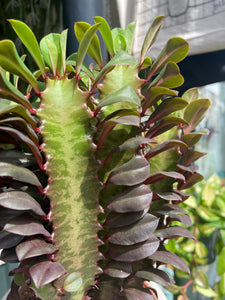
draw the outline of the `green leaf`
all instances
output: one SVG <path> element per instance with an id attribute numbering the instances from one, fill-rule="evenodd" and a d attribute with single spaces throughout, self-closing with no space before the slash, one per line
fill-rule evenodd
<path id="1" fill-rule="evenodd" d="M 225 259 L 225 246 L 222 251 L 219 255 L 217 262 L 217 272 L 219 275 L 223 275 L 225 272 L 225 263 L 224 265 Z"/>
<path id="2" fill-rule="evenodd" d="M 124 35 L 120 34 L 117 34 L 114 39 L 114 44 L 115 52 L 126 51 L 127 45 L 126 46 L 126 41 Z"/>
<path id="3" fill-rule="evenodd" d="M 197 268 L 195 268 L 192 270 L 192 274 L 195 285 L 196 283 L 196 288 L 199 287 L 200 287 L 204 289 L 208 288 L 208 279 L 205 273 L 204 273 Z"/>
<path id="4" fill-rule="evenodd" d="M 124 51 L 119 51 L 121 52 L 117 52 L 114 57 L 110 60 L 98 74 L 95 79 L 94 84 L 93 82 L 93 86 L 94 88 L 101 79 L 104 76 L 110 71 L 111 71 L 114 66 L 119 65 L 130 65 L 135 63 L 135 61 L 133 57 L 126 52 Z"/>
<path id="5" fill-rule="evenodd" d="M 74 292 L 80 288 L 83 282 L 83 281 L 79 273 L 74 272 L 70 274 L 66 277 L 66 278 L 63 284 L 63 290 L 65 290 L 67 292 Z"/>
<path id="6" fill-rule="evenodd" d="M 197 214 L 205 221 L 207 222 L 211 222 L 219 220 L 219 217 L 212 213 L 209 209 L 210 208 L 207 208 L 201 205 L 202 206 L 198 206 Z"/>
<path id="7" fill-rule="evenodd" d="M 198 284 L 196 287 L 197 292 L 198 292 L 203 295 L 210 298 L 211 297 L 217 297 L 217 293 L 210 288 L 206 288 L 200 287 Z"/>
<path id="8" fill-rule="evenodd" d="M 68 30 L 64 30 L 64 32 L 63 30 L 60 36 L 60 42 L 61 48 L 62 62 L 63 74 L 65 74 L 66 70 L 66 52 L 67 40 Z"/>
<path id="9" fill-rule="evenodd" d="M 20 21 L 11 19 L 9 21 L 15 31 L 25 46 L 28 50 L 35 61 L 37 65 L 40 69 L 42 74 L 46 73 L 45 72 L 45 67 L 37 41 L 35 36 L 29 27 L 24 23 Z"/>
<path id="10" fill-rule="evenodd" d="M 185 142 L 189 147 L 193 147 L 196 143 L 198 143 L 201 138 L 203 135 L 207 135 L 208 134 L 208 130 L 207 129 L 203 131 L 198 131 L 198 132 L 196 131 L 192 133 L 183 134 L 181 138 L 183 142 Z M 186 123 L 182 123 L 188 126 L 188 124 L 185 120 Z"/>
<path id="11" fill-rule="evenodd" d="M 15 102 L 20 104 L 24 106 L 29 109 L 33 108 L 25 96 L 2 74 L 4 73 L 0 73 L 0 97 L 4 99 L 8 99 Z"/>
<path id="12" fill-rule="evenodd" d="M 86 44 L 85 47 L 85 51 L 84 56 L 86 52 L 95 60 L 100 67 L 104 66 L 103 65 L 102 57 L 101 52 L 99 40 L 96 34 L 95 33 L 97 30 L 101 25 L 101 23 L 98 23 L 92 26 L 89 24 L 85 22 L 76 22 L 74 26 L 75 36 L 76 34 L 77 39 L 80 43 L 80 45 L 78 51 L 78 55 L 80 55 L 79 51 L 81 44 Z"/>
<path id="13" fill-rule="evenodd" d="M 79 74 L 82 67 L 83 62 L 86 54 L 88 52 L 89 54 L 88 50 L 92 40 L 94 37 L 96 32 L 100 26 L 102 24 L 96 24 L 92 26 L 91 27 L 87 26 L 85 31 L 82 30 L 78 24 L 80 23 L 75 23 L 75 31 L 79 32 L 80 38 L 80 42 L 77 54 L 77 59 L 76 70 L 77 74 Z M 93 44 L 92 46 L 91 50 L 93 48 Z M 84 23 L 83 21 L 82 24 Z"/>
<path id="14" fill-rule="evenodd" d="M 211 103 L 210 100 L 206 99 L 200 99 L 196 100 L 193 100 L 186 108 L 184 112 L 184 119 L 189 123 L 188 127 L 186 124 L 184 127 L 184 134 L 188 133 L 195 129 L 197 125 L 201 122 L 205 115 Z"/>
<path id="15" fill-rule="evenodd" d="M 184 92 L 184 95 L 183 93 L 182 98 L 186 100 L 190 103 L 194 100 L 197 100 L 199 96 L 199 92 L 198 88 L 192 88 Z"/>
<path id="16" fill-rule="evenodd" d="M 176 63 L 172 62 L 168 62 L 163 68 L 157 77 L 150 83 L 150 87 L 155 86 L 160 86 L 170 88 L 174 88 L 179 86 L 183 84 L 184 80 L 183 76 L 180 73 L 179 67 L 178 67 Z"/>
<path id="17" fill-rule="evenodd" d="M 107 96 L 102 99 L 101 100 L 97 107 L 99 108 L 123 101 L 133 103 L 139 106 L 141 105 L 139 97 L 138 97 L 133 88 L 129 85 L 123 87 L 115 92 Z"/>
<path id="18" fill-rule="evenodd" d="M 198 227 L 202 235 L 203 235 L 207 237 L 211 236 L 216 229 L 216 227 L 210 224 L 199 224 Z M 186 205 L 186 202 L 185 203 Z"/>
<path id="19" fill-rule="evenodd" d="M 162 15 L 155 18 L 149 28 L 145 36 L 144 43 L 143 43 L 141 51 L 140 64 L 142 64 L 144 60 L 146 55 L 151 48 L 155 41 L 157 37 L 158 33 L 165 18 L 165 16 L 162 16 Z"/>
<path id="20" fill-rule="evenodd" d="M 99 30 L 101 34 L 104 41 L 106 47 L 108 51 L 110 56 L 113 57 L 114 53 L 113 44 L 112 34 L 109 26 L 108 23 L 103 17 L 99 16 L 96 16 L 94 17 L 95 23 L 101 23 L 101 27 L 100 25 Z"/>
<path id="21" fill-rule="evenodd" d="M 208 250 L 203 242 L 197 241 L 195 245 L 195 252 L 198 258 L 206 258 L 208 253 Z"/>
<path id="22" fill-rule="evenodd" d="M 66 61 L 67 68 L 70 65 L 76 66 L 77 60 L 77 53 L 74 53 L 68 57 Z M 94 76 L 93 74 L 85 64 L 82 64 L 81 69 L 84 73 L 88 75 L 90 79 L 91 78 L 93 80 L 94 80 Z"/>
<path id="23" fill-rule="evenodd" d="M 126 45 L 127 45 L 126 49 L 129 54 L 131 54 L 133 41 L 134 37 L 134 35 L 136 24 L 135 22 L 130 22 L 132 23 L 129 23 L 126 27 L 124 31 L 124 36 L 126 41 Z"/>
<path id="24" fill-rule="evenodd" d="M 222 275 L 220 279 L 219 285 L 220 293 L 223 295 L 225 295 L 225 273 L 223 274 Z"/>
<path id="25" fill-rule="evenodd" d="M 9 40 L 4 40 L 0 41 L 0 66 L 7 71 L 18 76 L 24 80 L 31 84 L 35 91 L 39 91 L 38 86 L 36 79 L 32 73 L 26 66 L 21 59 L 18 54 L 15 46 L 13 42 Z"/>
<path id="26" fill-rule="evenodd" d="M 179 62 L 185 58 L 188 52 L 189 48 L 187 41 L 179 37 L 174 37 L 169 39 L 166 45 L 158 57 L 154 62 L 150 69 L 148 76 L 148 78 L 160 72 L 167 62 L 171 61 L 172 62 L 178 63 Z"/>

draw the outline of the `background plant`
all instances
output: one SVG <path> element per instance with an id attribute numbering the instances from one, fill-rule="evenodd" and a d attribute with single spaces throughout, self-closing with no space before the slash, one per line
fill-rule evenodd
<path id="1" fill-rule="evenodd" d="M 225 216 L 224 212 L 225 204 L 225 189 L 218 175 L 214 174 L 206 181 L 201 182 L 187 191 L 191 195 L 188 200 L 181 205 L 188 213 L 192 220 L 192 225 L 188 228 L 196 237 L 198 241 L 196 242 L 182 238 L 178 239 L 176 242 L 171 240 L 167 246 L 169 250 L 174 252 L 185 260 L 189 266 L 191 271 L 191 278 L 189 283 L 193 283 L 193 292 L 197 291 L 199 293 L 211 299 L 224 299 L 225 292 L 224 283 L 225 269 L 224 265 L 225 245 L 225 225 Z M 218 278 L 215 278 L 215 284 L 212 289 L 209 284 L 209 280 L 205 270 L 200 267 L 211 263 L 216 259 L 216 255 L 219 255 L 216 263 L 217 275 Z M 180 291 L 184 298 L 182 299 L 188 299 L 186 292 L 187 293 L 188 282 L 185 287 L 181 287 Z M 178 278 L 187 278 L 184 272 L 176 270 L 175 272 Z"/>
<path id="2" fill-rule="evenodd" d="M 10 273 L 15 277 L 8 298 L 24 299 L 25 295 L 38 299 L 157 299 L 157 293 L 151 286 L 151 281 L 167 287 L 175 281 L 159 266 L 170 263 L 175 267 L 189 273 L 188 264 L 164 247 L 166 241 L 181 236 L 194 239 L 194 235 L 180 224 L 190 225 L 190 218 L 185 210 L 177 206 L 189 196 L 182 192 L 203 178 L 191 164 L 204 154 L 192 149 L 205 132 L 193 132 L 203 118 L 210 103 L 208 99 L 199 99 L 195 89 L 187 91 L 181 98 L 174 89 L 184 83 L 177 64 L 188 53 L 188 43 L 181 38 L 170 38 L 154 63 L 146 55 L 153 45 L 165 16 L 159 16 L 153 21 L 146 35 L 138 62 L 131 55 L 133 35 L 135 23 L 129 24 L 125 30 L 117 28 L 111 31 L 106 21 L 100 17 L 95 17 L 95 25 L 79 22 L 75 24 L 75 35 L 80 42 L 79 51 L 66 59 L 66 30 L 59 34 L 50 34 L 42 39 L 39 46 L 33 33 L 23 22 L 10 20 L 11 25 L 30 53 L 39 69 L 33 73 L 24 65 L 25 55 L 20 58 L 13 43 L 9 40 L 0 41 L 0 96 L 13 102 L 2 101 L 0 114 L 1 126 L 1 187 L 0 202 L 2 219 L 0 236 L 1 260 L 8 262 L 20 262 L 20 266 Z M 104 66 L 96 32 L 98 28 L 109 53 L 109 62 Z M 89 67 L 82 63 L 87 52 L 97 62 Z M 178 221 L 179 225 L 173 225 L 172 221 Z"/>

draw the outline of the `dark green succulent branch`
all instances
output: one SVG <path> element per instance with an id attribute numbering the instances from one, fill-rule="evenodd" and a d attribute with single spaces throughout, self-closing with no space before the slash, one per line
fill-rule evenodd
<path id="1" fill-rule="evenodd" d="M 189 269 L 185 262 L 165 248 L 166 240 L 180 237 L 195 238 L 185 227 L 191 223 L 187 212 L 176 205 L 189 197 L 182 191 L 203 178 L 191 164 L 203 154 L 192 149 L 204 132 L 193 132 L 204 116 L 209 105 L 209 100 L 197 98 L 196 89 L 189 90 L 181 98 L 174 89 L 184 82 L 177 65 L 188 53 L 188 43 L 181 38 L 171 38 L 153 63 L 146 55 L 153 45 L 165 16 L 159 16 L 154 20 L 146 35 L 138 61 L 130 54 L 135 24 L 131 22 L 126 29 L 110 29 L 103 17 L 95 17 L 96 24 L 92 26 L 84 22 L 75 23 L 75 33 L 80 43 L 78 51 L 66 59 L 67 30 L 59 34 L 50 34 L 42 39 L 39 46 L 33 33 L 23 22 L 10 20 L 11 25 L 32 56 L 39 69 L 33 73 L 25 66 L 24 57 L 20 58 L 13 43 L 7 39 L 0 42 L 0 94 L 1 168 L 0 172 L 1 186 L 0 203 L 1 225 L 0 240 L 1 260 L 7 262 L 20 262 L 19 267 L 11 271 L 14 278 L 8 299 L 22 299 L 25 293 L 36 299 L 110 299 L 126 299 L 130 300 L 145 299 L 158 299 L 157 292 L 151 285 L 151 281 L 166 287 L 175 282 L 160 266 L 169 264 L 188 273 Z M 110 57 L 109 62 L 104 66 L 96 30 L 101 33 Z M 86 52 L 96 61 L 96 65 L 88 67 L 83 63 Z M 172 221 L 178 221 L 181 225 L 173 225 Z M 148 75 L 141 77 L 143 70 Z"/>

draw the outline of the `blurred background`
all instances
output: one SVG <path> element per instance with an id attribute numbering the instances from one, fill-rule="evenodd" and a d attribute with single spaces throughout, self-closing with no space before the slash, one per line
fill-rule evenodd
<path id="1" fill-rule="evenodd" d="M 125 28 L 128 23 L 135 21 L 136 25 L 135 37 L 133 47 L 133 54 L 138 59 L 139 52 L 146 32 L 153 19 L 159 15 L 165 15 L 166 19 L 155 44 L 149 55 L 153 59 L 158 55 L 168 39 L 174 36 L 180 36 L 186 39 L 190 45 L 189 56 L 178 65 L 185 80 L 184 84 L 180 89 L 180 93 L 192 87 L 200 87 L 200 96 L 211 100 L 212 104 L 203 126 L 209 129 L 209 134 L 202 139 L 199 145 L 199 151 L 210 153 L 200 161 L 199 167 L 206 180 L 213 174 L 217 174 L 221 180 L 221 188 L 225 177 L 225 157 L 224 153 L 225 145 L 225 31 L 225 0 L 81 0 L 1 0 L 0 11 L 0 39 L 12 39 L 16 44 L 18 51 L 24 53 L 23 46 L 15 35 L 7 20 L 12 18 L 24 21 L 34 32 L 39 41 L 45 35 L 51 32 L 60 32 L 65 28 L 69 28 L 67 54 L 69 55 L 77 51 L 78 43 L 73 32 L 74 22 L 83 21 L 94 24 L 93 17 L 98 15 L 104 17 L 108 22 L 111 28 L 118 27 Z M 14 265 L 0 266 L 0 300 L 10 287 L 10 279 L 7 275 Z M 216 263 L 220 250 L 219 250 L 213 261 L 209 264 L 205 272 L 212 275 L 209 279 L 209 286 L 213 287 L 217 276 Z M 192 300 L 197 299 L 211 299 L 206 295 L 195 293 L 190 288 L 188 297 Z M 173 295 L 164 291 L 168 299 L 175 299 Z M 102 49 L 106 62 L 107 58 L 106 50 Z M 87 58 L 85 63 L 90 63 L 91 59 Z M 222 228 L 224 237 L 225 222 Z M 221 298 L 212 297 L 212 299 L 225 299 Z"/>

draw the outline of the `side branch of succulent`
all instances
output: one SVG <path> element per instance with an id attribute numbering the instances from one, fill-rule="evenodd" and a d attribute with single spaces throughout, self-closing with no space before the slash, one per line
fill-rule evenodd
<path id="1" fill-rule="evenodd" d="M 74 25 L 75 34 L 80 43 L 78 51 L 66 59 L 66 49 L 67 31 L 47 35 L 38 43 L 31 29 L 21 21 L 9 20 L 13 28 L 33 58 L 38 68 L 33 74 L 25 64 L 25 56 L 20 57 L 13 43 L 9 40 L 0 41 L 0 129 L 1 133 L 0 144 L 0 245 L 2 262 L 19 262 L 19 266 L 9 273 L 14 277 L 11 289 L 7 299 L 70 299 L 117 300 L 158 299 L 158 294 L 151 282 L 167 287 L 175 282 L 160 266 L 169 264 L 189 274 L 189 268 L 183 260 L 166 249 L 166 240 L 181 237 L 195 238 L 185 227 L 191 223 L 188 213 L 177 205 L 189 197 L 181 191 L 190 187 L 203 178 L 192 163 L 205 154 L 192 149 L 206 131 L 195 132 L 195 128 L 203 118 L 210 104 L 209 99 L 198 99 L 197 89 L 188 90 L 181 98 L 174 89 L 184 82 L 177 65 L 188 53 L 188 43 L 182 38 L 171 38 L 153 62 L 147 55 L 153 44 L 165 17 L 160 15 L 152 23 L 146 35 L 138 61 L 131 54 L 135 23 L 129 24 L 125 30 L 117 28 L 110 30 L 108 23 L 101 17 L 95 17 L 95 26 L 80 21 Z M 99 30 L 109 54 L 109 62 L 104 66 L 96 30 Z M 84 60 L 86 53 L 92 57 L 97 65 L 85 66 Z M 180 225 L 174 225 L 173 221 L 178 221 Z"/>

